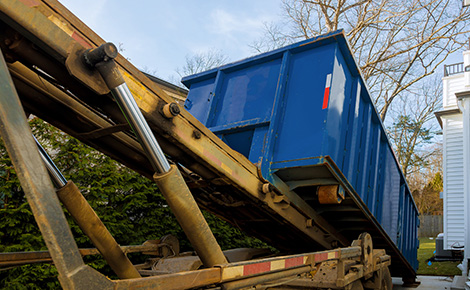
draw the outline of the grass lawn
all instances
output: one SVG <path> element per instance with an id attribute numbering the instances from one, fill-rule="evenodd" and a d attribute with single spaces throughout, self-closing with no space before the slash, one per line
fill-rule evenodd
<path id="1" fill-rule="evenodd" d="M 427 260 L 434 256 L 435 246 L 435 238 L 419 238 L 420 244 L 418 251 L 418 255 L 419 267 L 417 273 L 419 275 L 425 275 L 448 276 L 461 275 L 461 271 L 456 266 L 461 262 L 450 262 L 452 261 L 439 262 L 433 261 L 431 265 L 429 265 Z"/>

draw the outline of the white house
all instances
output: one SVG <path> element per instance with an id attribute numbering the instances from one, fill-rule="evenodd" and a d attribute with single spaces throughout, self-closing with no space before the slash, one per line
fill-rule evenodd
<path id="1" fill-rule="evenodd" d="M 444 184 L 443 198 L 444 200 L 444 250 L 458 249 L 464 246 L 463 276 L 468 276 L 468 260 L 470 257 L 470 232 L 469 228 L 470 224 L 469 217 L 470 219 L 470 50 L 463 53 L 464 62 L 445 66 L 445 75 L 443 79 L 443 109 L 436 114 L 443 130 L 443 162 Z"/>

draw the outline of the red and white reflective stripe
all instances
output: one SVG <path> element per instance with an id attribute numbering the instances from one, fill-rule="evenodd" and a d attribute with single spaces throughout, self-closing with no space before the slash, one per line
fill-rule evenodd
<path id="1" fill-rule="evenodd" d="M 286 259 L 269 261 L 257 263 L 253 263 L 239 266 L 229 267 L 223 269 L 222 280 L 232 279 L 239 277 L 252 275 L 264 273 L 272 271 L 281 270 L 303 265 L 306 263 L 308 256 L 300 256 Z"/>
<path id="2" fill-rule="evenodd" d="M 339 255 L 338 252 L 339 251 L 328 251 L 330 252 L 326 252 L 315 254 L 314 255 L 314 262 L 320 262 L 329 260 L 333 259 L 337 259 Z"/>
<path id="3" fill-rule="evenodd" d="M 283 259 L 263 261 L 252 263 L 247 263 L 243 265 L 233 266 L 228 265 L 225 267 L 222 266 L 222 281 L 224 281 L 242 277 L 247 276 L 265 273 L 272 271 L 282 270 L 300 266 L 304 265 L 308 263 L 318 263 L 329 260 L 338 259 L 340 253 L 337 250 L 322 252 L 289 258 Z"/>
<path id="4" fill-rule="evenodd" d="M 326 109 L 328 106 L 330 91 L 331 84 L 332 74 L 328 74 L 326 80 L 326 84 L 324 94 L 322 109 Z"/>

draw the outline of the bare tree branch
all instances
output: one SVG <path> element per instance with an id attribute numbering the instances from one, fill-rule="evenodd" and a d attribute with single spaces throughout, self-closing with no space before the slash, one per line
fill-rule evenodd
<path id="1" fill-rule="evenodd" d="M 366 80 L 384 122 L 397 97 L 403 97 L 423 80 L 433 73 L 448 55 L 462 48 L 470 34 L 470 30 L 466 24 L 470 17 L 467 9 L 461 9 L 461 0 L 363 0 L 359 1 L 349 0 L 283 0 L 286 22 L 275 30 L 271 30 L 271 39 L 276 39 L 275 34 L 284 40 L 276 43 L 282 45 L 302 39 L 308 38 L 341 28 L 345 31 L 354 54 L 357 58 L 365 80 Z M 280 46 L 269 46 L 265 44 L 263 48 L 276 48 Z"/>
<path id="2" fill-rule="evenodd" d="M 191 56 L 186 56 L 186 61 L 185 65 L 181 68 L 177 68 L 176 71 L 180 77 L 198 73 L 225 64 L 227 61 L 227 57 L 218 50 L 211 49 L 203 53 L 197 53 Z"/>

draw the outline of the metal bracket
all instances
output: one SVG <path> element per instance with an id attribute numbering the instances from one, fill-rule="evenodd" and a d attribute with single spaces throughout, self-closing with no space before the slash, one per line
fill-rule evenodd
<path id="1" fill-rule="evenodd" d="M 110 91 L 107 85 L 101 75 L 97 70 L 93 69 L 88 66 L 84 64 L 82 56 L 85 50 L 81 44 L 76 43 L 70 51 L 66 60 L 65 65 L 70 74 L 86 86 L 95 92 L 100 95 L 104 95 L 109 93 Z"/>

